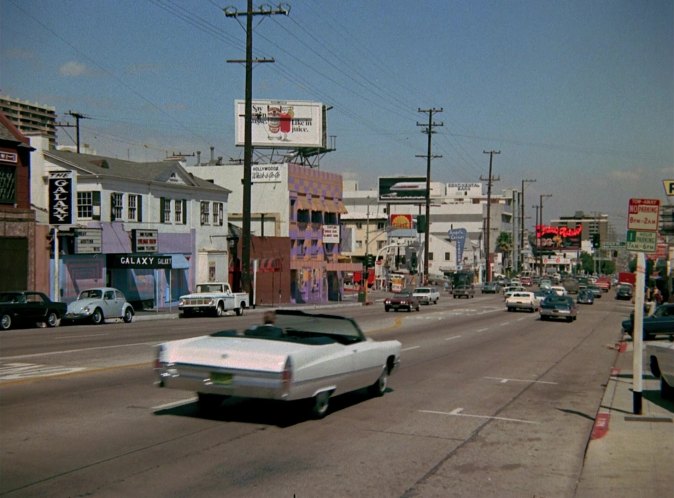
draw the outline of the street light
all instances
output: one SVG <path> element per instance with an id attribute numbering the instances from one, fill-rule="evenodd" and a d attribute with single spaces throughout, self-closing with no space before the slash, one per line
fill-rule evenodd
<path id="1" fill-rule="evenodd" d="M 546 198 L 552 197 L 552 194 L 540 194 L 539 208 L 540 210 L 540 222 L 541 228 L 543 225 L 543 199 Z M 540 237 L 537 237 L 539 250 L 539 256 L 540 260 L 539 273 L 542 277 L 543 273 L 543 259 L 542 255 L 540 251 Z"/>
<path id="2" fill-rule="evenodd" d="M 520 270 L 522 269 L 523 263 L 524 239 L 524 231 L 525 211 L 524 207 L 525 197 L 524 198 L 525 183 L 532 183 L 536 182 L 536 179 L 522 179 L 521 198 L 520 203 L 521 201 L 520 236 L 520 259 L 519 257 L 520 265 Z"/>

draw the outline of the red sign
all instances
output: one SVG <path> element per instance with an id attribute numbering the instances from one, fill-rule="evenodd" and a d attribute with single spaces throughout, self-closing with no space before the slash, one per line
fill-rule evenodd
<path id="1" fill-rule="evenodd" d="M 628 213 L 628 230 L 647 231 L 657 231 L 658 227 L 660 199 L 630 199 Z"/>

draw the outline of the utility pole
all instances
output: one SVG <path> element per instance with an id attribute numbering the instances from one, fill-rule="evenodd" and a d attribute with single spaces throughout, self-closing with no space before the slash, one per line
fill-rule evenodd
<path id="1" fill-rule="evenodd" d="M 525 183 L 532 183 L 536 182 L 536 179 L 522 179 L 521 200 L 521 209 L 520 240 L 520 269 L 523 269 L 523 265 L 524 257 L 523 259 L 524 245 L 524 233 L 525 211 L 524 205 L 525 201 L 524 192 L 525 187 Z"/>
<path id="2" fill-rule="evenodd" d="M 431 155 L 432 146 L 432 141 L 433 127 L 445 125 L 441 122 L 436 124 L 433 120 L 433 114 L 443 112 L 443 108 L 437 109 L 433 108 L 423 110 L 419 107 L 418 112 L 428 113 L 428 124 L 417 123 L 417 126 L 426 126 L 422 132 L 428 134 L 427 145 L 427 155 L 416 155 L 416 157 L 425 157 L 427 160 L 426 183 L 425 210 L 425 232 L 424 255 L 424 283 L 428 282 L 430 227 L 430 193 L 431 171 L 431 162 L 433 158 L 441 158 L 441 155 Z"/>
<path id="3" fill-rule="evenodd" d="M 80 125 L 79 123 L 81 119 L 91 119 L 91 118 L 83 114 L 71 111 L 68 111 L 66 114 L 71 116 L 75 118 L 76 125 L 74 125 L 67 123 L 56 123 L 56 126 L 67 128 L 72 128 L 72 127 L 76 128 L 76 141 L 75 139 L 76 146 L 76 150 L 79 155 L 80 151 Z"/>
<path id="4" fill-rule="evenodd" d="M 536 246 L 539 254 L 534 259 L 534 267 L 541 256 L 540 255 L 540 239 L 538 231 L 539 223 L 539 217 L 540 205 L 533 205 L 532 208 L 536 209 L 535 226 L 534 231 L 536 235 Z M 539 268 L 539 275 L 541 273 Z"/>
<path id="5" fill-rule="evenodd" d="M 245 63 L 245 104 L 243 190 L 242 246 L 241 255 L 242 263 L 242 284 L 243 290 L 251 295 L 250 255 L 251 243 L 251 187 L 252 165 L 252 71 L 254 62 L 275 62 L 271 59 L 253 60 L 252 54 L 253 48 L 253 16 L 288 15 L 290 10 L 289 6 L 280 6 L 275 10 L 266 5 L 254 11 L 252 0 L 248 0 L 246 12 L 239 12 L 234 6 L 223 9 L 226 16 L 235 18 L 246 17 L 246 60 L 228 60 L 229 63 Z"/>
<path id="6" fill-rule="evenodd" d="M 490 151 L 482 151 L 486 154 L 489 154 L 490 158 L 489 163 L 489 171 L 488 178 L 486 179 L 481 176 L 479 180 L 483 181 L 487 180 L 488 183 L 487 202 L 487 210 L 486 229 L 485 240 L 486 262 L 487 267 L 486 270 L 486 281 L 491 282 L 491 263 L 490 240 L 490 227 L 491 205 L 491 200 L 492 182 L 501 180 L 499 176 L 495 178 L 492 175 L 493 155 L 502 153 L 499 151 L 492 150 Z"/>
<path id="7" fill-rule="evenodd" d="M 543 199 L 546 198 L 552 197 L 552 194 L 541 194 L 539 203 L 540 209 L 540 221 L 541 229 L 542 231 L 543 223 L 544 223 L 543 218 Z M 543 256 L 539 251 L 540 263 L 540 270 L 539 275 L 543 276 Z M 540 247 L 540 237 L 538 238 L 539 242 L 539 249 Z"/>

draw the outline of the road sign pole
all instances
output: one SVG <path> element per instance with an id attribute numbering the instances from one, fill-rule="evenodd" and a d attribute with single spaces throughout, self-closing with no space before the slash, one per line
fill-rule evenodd
<path id="1" fill-rule="evenodd" d="M 636 280 L 633 334 L 633 414 L 642 414 L 642 383 L 643 331 L 644 300 L 645 284 L 645 274 L 646 270 L 645 259 L 645 255 L 642 251 L 637 254 Z"/>

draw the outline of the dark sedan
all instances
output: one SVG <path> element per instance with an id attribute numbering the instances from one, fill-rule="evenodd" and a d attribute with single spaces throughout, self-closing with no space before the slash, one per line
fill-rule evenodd
<path id="1" fill-rule="evenodd" d="M 30 324 L 43 323 L 49 327 L 55 327 L 66 312 L 67 306 L 65 303 L 52 301 L 44 293 L 35 291 L 6 291 L 0 293 L 0 330 L 6 330 L 18 324 L 22 324 L 26 325 Z"/>
<path id="2" fill-rule="evenodd" d="M 577 316 L 577 308 L 575 300 L 568 296 L 562 296 L 553 294 L 545 298 L 539 307 L 540 320 L 558 319 L 564 319 L 569 322 L 575 320 Z"/>
<path id="3" fill-rule="evenodd" d="M 658 335 L 665 335 L 674 336 L 674 303 L 668 303 L 658 306 L 652 316 L 644 316 L 643 323 L 643 339 L 650 339 Z M 633 337 L 634 319 L 633 312 L 628 319 L 623 321 L 622 326 L 623 330 Z"/>
<path id="4" fill-rule="evenodd" d="M 413 289 L 404 289 L 404 290 L 384 300 L 384 307 L 386 312 L 392 310 L 396 311 L 403 309 L 411 312 L 412 310 L 419 311 L 420 307 L 419 299 L 413 295 Z"/>
<path id="5" fill-rule="evenodd" d="M 619 300 L 631 300 L 633 296 L 633 290 L 631 285 L 620 284 L 616 290 L 616 294 L 615 298 Z"/>

